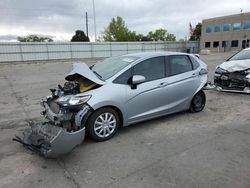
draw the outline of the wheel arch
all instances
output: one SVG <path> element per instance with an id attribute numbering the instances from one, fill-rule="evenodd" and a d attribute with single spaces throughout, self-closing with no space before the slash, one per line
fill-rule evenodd
<path id="1" fill-rule="evenodd" d="M 96 109 L 92 111 L 92 112 L 88 118 L 96 111 L 101 109 L 104 108 L 110 108 L 116 111 L 117 112 L 120 119 L 120 125 L 122 128 L 124 121 L 124 117 L 121 110 L 117 107 L 112 105 L 105 105 L 107 106 L 103 106 Z"/>

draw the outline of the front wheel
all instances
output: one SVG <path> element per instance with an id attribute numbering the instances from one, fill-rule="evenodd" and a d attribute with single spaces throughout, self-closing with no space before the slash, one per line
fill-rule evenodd
<path id="1" fill-rule="evenodd" d="M 107 140 L 114 136 L 114 135 L 117 131 L 119 126 L 120 126 L 120 120 L 118 114 L 114 109 L 110 108 L 106 107 L 108 108 L 103 108 L 96 111 L 91 115 L 88 121 L 87 126 L 87 130 L 89 134 L 89 135 L 93 140 L 98 141 L 98 142 Z"/>
<path id="2" fill-rule="evenodd" d="M 202 91 L 200 91 L 197 93 L 196 93 L 191 102 L 190 108 L 190 112 L 199 112 L 203 110 L 205 106 L 206 102 L 206 97 L 204 91 L 200 90 Z"/>

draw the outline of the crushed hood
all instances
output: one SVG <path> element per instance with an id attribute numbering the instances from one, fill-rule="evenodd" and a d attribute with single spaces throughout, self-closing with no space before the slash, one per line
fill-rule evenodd
<path id="1" fill-rule="evenodd" d="M 228 71 L 229 72 L 242 71 L 250 68 L 250 59 L 245 59 L 247 60 L 241 60 L 227 61 L 223 63 L 219 66 L 221 68 Z"/>
<path id="2" fill-rule="evenodd" d="M 73 68 L 71 72 L 67 74 L 67 76 L 65 78 L 66 80 L 71 81 L 75 80 L 79 75 L 86 78 L 99 85 L 104 85 L 105 83 L 104 81 L 98 78 L 96 74 L 91 71 L 87 64 L 83 63 L 74 63 L 73 66 Z"/>

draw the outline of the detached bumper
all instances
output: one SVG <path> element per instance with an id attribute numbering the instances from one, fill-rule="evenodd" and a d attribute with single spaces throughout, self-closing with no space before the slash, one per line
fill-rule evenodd
<path id="1" fill-rule="evenodd" d="M 90 106 L 86 105 L 75 107 L 72 109 L 68 109 L 62 108 L 58 105 L 52 100 L 48 100 L 41 103 L 44 108 L 42 114 L 49 122 L 40 123 L 32 124 L 30 128 L 24 131 L 22 137 L 16 136 L 13 140 L 23 144 L 24 147 L 34 152 L 46 157 L 51 158 L 55 158 L 70 152 L 72 150 L 78 145 L 82 143 L 85 137 L 85 124 L 88 117 L 91 112 Z"/>
<path id="2" fill-rule="evenodd" d="M 51 158 L 55 158 L 70 152 L 72 150 L 78 145 L 80 145 L 83 141 L 85 137 L 85 127 L 77 131 L 73 132 L 68 132 L 64 129 L 60 127 L 58 127 L 48 123 L 39 123 L 37 124 L 33 124 L 30 129 L 25 130 L 22 138 L 16 136 L 16 138 L 12 139 L 24 145 L 24 147 L 34 152 L 46 157 Z"/>

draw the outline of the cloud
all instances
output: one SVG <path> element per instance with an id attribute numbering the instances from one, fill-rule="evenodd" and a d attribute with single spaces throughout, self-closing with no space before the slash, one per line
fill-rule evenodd
<path id="1" fill-rule="evenodd" d="M 153 0 L 118 0 L 95 0 L 96 13 L 97 33 L 99 35 L 109 23 L 112 17 L 120 16 L 124 18 L 126 23 L 130 30 L 145 34 L 152 30 L 156 29 L 160 27 L 167 29 L 171 33 L 175 34 L 179 38 L 183 38 L 188 35 L 188 25 L 190 21 L 194 25 L 203 19 L 207 18 L 240 13 L 241 8 L 245 12 L 250 11 L 250 3 L 248 0 L 234 1 L 236 0 L 194 0 L 190 1 L 182 0 Z M 88 11 L 89 21 L 89 35 L 94 36 L 93 11 L 93 0 L 73 0 L 69 1 L 59 0 L 45 0 L 41 1 L 27 0 L 1 0 L 0 5 L 1 9 L 0 14 L 0 35 L 11 36 L 34 34 L 40 34 L 56 36 L 57 40 L 70 40 L 75 30 L 80 29 L 85 30 L 85 12 Z"/>

